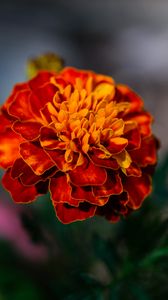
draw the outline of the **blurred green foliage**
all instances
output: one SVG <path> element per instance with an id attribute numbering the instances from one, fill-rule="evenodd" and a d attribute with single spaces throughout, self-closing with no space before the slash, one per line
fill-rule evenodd
<path id="1" fill-rule="evenodd" d="M 44 71 L 42 70 L 49 71 L 54 71 L 59 72 L 64 66 L 64 62 L 62 58 L 58 55 L 53 53 L 48 53 L 29 59 L 27 63 L 26 70 L 27 77 L 30 79 L 37 75 L 38 71 Z"/>
<path id="2" fill-rule="evenodd" d="M 154 178 L 154 188 L 152 196 L 144 202 L 142 208 L 117 224 L 111 224 L 103 219 L 97 217 L 84 222 L 79 222 L 68 225 L 61 224 L 56 218 L 49 196 L 45 197 L 41 197 L 38 201 L 26 207 L 25 213 L 21 215 L 22 224 L 34 244 L 42 244 L 46 246 L 48 253 L 48 259 L 42 262 L 36 262 L 28 260 L 22 256 L 19 252 L 14 251 L 10 244 L 5 241 L 0 241 L 0 300 L 26 300 L 30 299 L 43 300 L 51 299 L 62 300 L 146 300 L 168 299 L 168 203 L 168 156 L 163 163 L 158 167 Z"/>

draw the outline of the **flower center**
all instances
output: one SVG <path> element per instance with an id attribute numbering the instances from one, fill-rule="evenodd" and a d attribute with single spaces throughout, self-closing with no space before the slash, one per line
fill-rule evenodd
<path id="1" fill-rule="evenodd" d="M 106 147 L 107 141 L 112 138 L 121 136 L 124 132 L 124 120 L 118 117 L 119 113 L 124 111 L 129 107 L 129 103 L 125 102 L 116 103 L 114 99 L 115 91 L 115 85 L 112 83 L 101 83 L 94 87 L 92 77 L 89 77 L 84 86 L 80 78 L 76 78 L 76 83 L 74 87 L 69 84 L 63 89 L 61 85 L 57 83 L 57 79 L 53 78 L 51 80 L 59 89 L 55 95 L 52 103 L 47 103 L 47 107 L 52 121 L 48 125 L 54 129 L 58 139 L 66 144 L 65 160 L 70 163 L 73 159 L 73 152 L 82 152 L 86 154 L 92 146 L 97 147 L 102 149 L 108 154 Z"/>

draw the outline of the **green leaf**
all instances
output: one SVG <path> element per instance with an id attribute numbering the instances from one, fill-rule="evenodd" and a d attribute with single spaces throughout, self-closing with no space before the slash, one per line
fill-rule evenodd
<path id="1" fill-rule="evenodd" d="M 37 71 L 43 70 L 59 72 L 63 67 L 64 66 L 64 62 L 62 58 L 58 55 L 53 53 L 46 53 L 46 54 L 38 56 L 29 60 L 27 64 L 26 72 L 28 77 L 29 78 L 31 79 L 33 77 L 39 72 Z"/>
<path id="2" fill-rule="evenodd" d="M 165 256 L 168 256 L 168 247 L 164 247 L 166 248 L 161 248 L 153 251 L 153 252 L 149 254 L 140 262 L 140 266 L 143 267 L 147 267 L 153 264 L 161 258 Z"/>

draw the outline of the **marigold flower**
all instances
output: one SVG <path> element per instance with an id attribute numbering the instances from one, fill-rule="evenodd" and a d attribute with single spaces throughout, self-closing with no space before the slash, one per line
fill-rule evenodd
<path id="1" fill-rule="evenodd" d="M 126 216 L 132 211 L 138 209 L 144 200 L 151 193 L 151 175 L 156 162 L 157 143 L 151 132 L 152 116 L 144 110 L 141 98 L 127 86 L 115 83 L 112 78 L 89 71 L 78 70 L 73 68 L 65 68 L 59 73 L 44 71 L 39 72 L 37 76 L 29 81 L 15 86 L 12 93 L 5 103 L 1 108 L 0 123 L 0 166 L 7 170 L 2 180 L 4 187 L 10 192 L 13 199 L 16 203 L 28 203 L 34 201 L 38 195 L 50 192 L 52 202 L 59 220 L 64 223 L 68 223 L 89 218 L 98 215 L 104 216 L 110 221 L 118 221 L 121 216 Z"/>

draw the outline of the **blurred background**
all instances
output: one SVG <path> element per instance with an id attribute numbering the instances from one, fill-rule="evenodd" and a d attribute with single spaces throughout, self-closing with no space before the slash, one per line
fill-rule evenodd
<path id="1" fill-rule="evenodd" d="M 143 208 L 128 220 L 112 226 L 101 218 L 67 226 L 60 224 L 56 219 L 49 199 L 41 198 L 34 205 L 24 207 L 14 205 L 6 192 L 1 188 L 0 199 L 0 300 L 31 299 L 64 299 L 68 300 L 83 299 L 115 299 L 167 299 L 168 295 L 167 283 L 168 279 L 168 237 L 167 228 L 168 172 L 168 139 L 167 135 L 168 127 L 167 117 L 168 111 L 168 0 L 143 0 L 139 1 L 127 0 L 84 0 L 0 0 L 0 103 L 4 102 L 8 96 L 14 84 L 26 80 L 25 69 L 27 59 L 49 52 L 57 53 L 65 59 L 66 64 L 85 69 L 90 69 L 113 76 L 117 82 L 121 82 L 127 84 L 137 91 L 143 98 L 147 109 L 154 115 L 155 121 L 153 128 L 155 134 L 161 141 L 161 148 L 159 156 L 160 162 L 155 178 L 154 195 L 145 203 Z"/>

